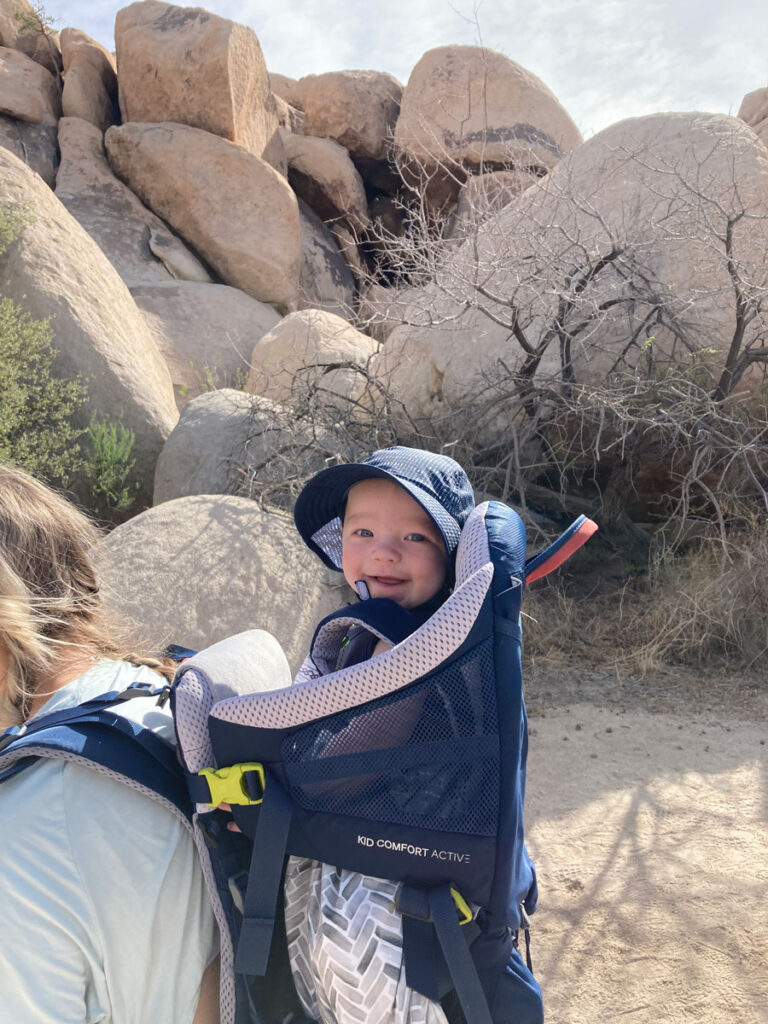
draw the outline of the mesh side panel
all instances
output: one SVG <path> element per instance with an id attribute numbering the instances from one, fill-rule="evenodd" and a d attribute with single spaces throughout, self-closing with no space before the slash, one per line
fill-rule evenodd
<path id="1" fill-rule="evenodd" d="M 456 580 L 459 585 L 477 570 L 490 561 L 489 547 L 485 519 L 485 514 L 488 508 L 488 502 L 484 502 L 473 510 L 466 522 L 459 540 L 456 557 Z"/>
<path id="2" fill-rule="evenodd" d="M 308 810 L 344 814 L 390 823 L 480 835 L 494 835 L 497 827 L 499 792 L 498 730 L 491 640 L 487 640 L 454 664 L 430 677 L 368 705 L 335 715 L 295 732 L 284 744 L 283 754 L 295 801 Z"/>

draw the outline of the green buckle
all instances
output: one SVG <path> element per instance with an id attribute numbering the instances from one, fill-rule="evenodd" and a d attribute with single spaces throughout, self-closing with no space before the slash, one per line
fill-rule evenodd
<path id="1" fill-rule="evenodd" d="M 456 906 L 459 916 L 459 922 L 462 926 L 471 922 L 474 918 L 474 914 L 470 905 L 460 893 L 456 887 L 450 886 L 450 892 Z"/>
<path id="2" fill-rule="evenodd" d="M 262 803 L 265 786 L 265 773 L 262 763 L 242 763 L 217 769 L 207 768 L 200 770 L 197 774 L 205 778 L 210 790 L 210 800 L 206 802 L 214 806 L 224 803 L 232 805 L 256 805 Z M 250 794 L 244 777 L 246 773 L 256 773 L 260 782 L 261 792 L 258 798 L 253 798 Z"/>

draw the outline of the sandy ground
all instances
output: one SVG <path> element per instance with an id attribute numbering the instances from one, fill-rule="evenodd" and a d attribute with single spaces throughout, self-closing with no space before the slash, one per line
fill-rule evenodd
<path id="1" fill-rule="evenodd" d="M 526 825 L 529 847 L 538 868 L 541 896 L 532 931 L 534 969 L 543 987 L 547 1024 L 648 1024 L 667 1021 L 673 1024 L 766 1024 L 768 1020 L 768 693 L 749 689 L 737 681 L 702 684 L 694 678 L 619 681 L 609 673 L 583 681 L 571 674 L 538 672 L 526 685 L 531 730 Z"/>

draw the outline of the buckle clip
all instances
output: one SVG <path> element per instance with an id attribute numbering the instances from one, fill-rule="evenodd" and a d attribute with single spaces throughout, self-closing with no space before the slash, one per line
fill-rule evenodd
<path id="1" fill-rule="evenodd" d="M 262 763 L 251 762 L 237 764 L 216 769 L 208 768 L 201 769 L 197 774 L 205 779 L 208 784 L 210 792 L 210 800 L 206 802 L 214 806 L 224 803 L 235 805 L 248 806 L 262 804 L 266 780 Z M 258 785 L 258 793 L 254 796 L 253 785 L 255 781 Z"/>
<path id="2" fill-rule="evenodd" d="M 160 690 L 156 702 L 156 706 L 163 709 L 170 699 L 172 688 L 170 683 L 166 683 Z"/>
<path id="3" fill-rule="evenodd" d="M 472 906 L 464 898 L 455 886 L 450 886 L 450 892 L 455 904 L 459 918 L 459 924 L 463 926 L 473 921 L 476 914 L 476 910 L 473 912 Z"/>
<path id="4" fill-rule="evenodd" d="M 429 909 L 428 896 L 428 890 L 401 884 L 396 891 L 395 898 L 395 907 L 398 912 L 421 921 L 432 922 L 432 917 Z M 460 926 L 473 922 L 480 907 L 471 904 L 466 900 L 455 886 L 451 884 L 450 893 L 456 907 Z"/>

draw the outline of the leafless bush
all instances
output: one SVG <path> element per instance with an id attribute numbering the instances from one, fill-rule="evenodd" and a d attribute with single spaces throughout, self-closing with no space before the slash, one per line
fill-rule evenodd
<path id="1" fill-rule="evenodd" d="M 768 190 L 755 171 L 754 142 L 719 124 L 696 125 L 687 148 L 666 147 L 662 119 L 657 134 L 637 148 L 615 135 L 588 175 L 567 162 L 500 211 L 478 202 L 462 228 L 462 239 L 450 238 L 449 221 L 426 202 L 429 168 L 402 198 L 406 230 L 397 236 L 379 232 L 378 247 L 385 261 L 372 276 L 390 282 L 391 303 L 380 304 L 382 320 L 408 325 L 432 368 L 428 395 L 414 419 L 440 438 L 453 434 L 482 488 L 548 514 L 591 513 L 632 562 L 647 563 L 655 545 L 671 547 L 710 531 L 726 548 L 730 529 L 766 508 L 768 415 L 765 377 L 768 349 Z M 473 381 L 452 379 L 451 360 L 475 343 L 480 367 Z M 604 181 L 618 166 L 625 194 L 613 195 Z"/>
<path id="2" fill-rule="evenodd" d="M 679 662 L 710 668 L 721 666 L 726 661 L 733 667 L 748 669 L 764 668 L 768 663 L 768 531 L 764 524 L 749 527 L 730 536 L 728 561 L 724 566 L 720 546 L 708 544 L 682 558 L 666 559 L 655 568 L 651 578 L 652 598 L 640 604 L 628 618 L 626 631 L 635 638 L 632 648 L 633 660 L 646 671 L 662 663 Z"/>
<path id="3" fill-rule="evenodd" d="M 374 360 L 360 372 L 375 398 L 376 413 L 331 401 L 316 365 L 297 377 L 289 414 L 328 464 L 360 458 L 375 448 L 398 442 L 448 452 L 465 466 L 479 494 L 518 504 L 535 543 L 542 543 L 578 514 L 586 513 L 600 522 L 597 564 L 610 548 L 625 558 L 625 578 L 609 593 L 579 598 L 557 583 L 528 595 L 526 649 L 540 660 L 600 659 L 642 670 L 669 659 L 703 664 L 722 657 L 744 666 L 765 661 L 767 613 L 760 580 L 768 563 L 768 540 L 753 526 L 768 512 L 768 193 L 759 196 L 743 174 L 741 144 L 714 131 L 674 159 L 650 142 L 644 151 L 614 145 L 608 156 L 636 181 L 613 215 L 605 210 L 599 176 L 590 187 L 563 164 L 504 208 L 478 203 L 453 238 L 449 218 L 427 200 L 425 180 L 407 179 L 400 197 L 403 230 L 376 228 L 362 285 L 384 286 L 384 300 L 357 325 L 373 334 L 377 322 L 410 326 L 434 372 L 423 407 L 414 409 Z M 476 343 L 480 365 L 475 379 L 450 382 L 452 353 Z M 296 450 L 282 452 L 291 495 L 304 481 Z M 246 484 L 259 494 L 258 471 Z"/>

